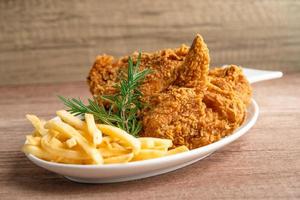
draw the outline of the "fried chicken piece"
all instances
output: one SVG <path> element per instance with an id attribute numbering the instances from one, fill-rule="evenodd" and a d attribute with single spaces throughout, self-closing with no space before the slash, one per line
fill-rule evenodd
<path id="1" fill-rule="evenodd" d="M 245 118 L 246 112 L 247 102 L 250 102 L 250 98 L 251 90 L 250 85 L 246 82 L 239 82 L 239 79 L 232 78 L 242 76 L 240 68 L 236 66 L 232 66 L 223 69 L 225 76 L 217 77 L 210 77 L 213 81 L 207 84 L 207 89 L 200 91 L 195 88 L 189 88 L 183 87 L 175 88 L 171 88 L 166 92 L 160 95 L 154 107 L 146 113 L 144 113 L 143 120 L 143 129 L 142 136 L 172 139 L 174 146 L 186 145 L 188 148 L 192 149 L 212 143 L 230 134 L 241 125 Z M 244 89 L 245 94 L 249 94 L 248 96 L 244 95 L 244 100 L 241 96 L 240 91 L 234 89 L 241 84 L 245 84 L 238 87 Z M 236 70 L 234 74 L 227 74 L 226 71 L 232 71 Z"/>
<path id="2" fill-rule="evenodd" d="M 179 70 L 179 75 L 176 80 L 175 84 L 179 86 L 190 87 L 198 87 L 205 86 L 207 83 L 209 67 L 210 60 L 209 51 L 201 35 L 197 34 L 187 55 L 184 61 Z"/>
<path id="3" fill-rule="evenodd" d="M 209 81 L 207 90 L 204 93 L 203 102 L 206 107 L 206 117 L 199 120 L 202 126 L 201 131 L 204 136 L 192 138 L 190 142 L 194 147 L 206 145 L 230 134 L 244 122 L 246 115 L 247 107 L 250 103 L 252 94 L 251 86 L 243 74 L 242 70 L 239 66 L 231 65 L 224 68 L 217 68 L 209 72 Z"/>
<path id="4" fill-rule="evenodd" d="M 199 135 L 199 123 L 205 114 L 205 105 L 203 102 L 204 92 L 206 91 L 208 83 L 209 56 L 208 49 L 201 36 L 197 34 L 184 62 L 180 68 L 180 74 L 175 82 L 176 86 L 169 88 L 166 92 L 159 95 L 156 102 L 152 101 L 152 109 L 144 111 L 143 116 L 143 129 L 142 136 L 158 137 L 172 139 L 174 146 L 185 145 L 190 148 L 194 148 L 190 141 L 195 135 Z"/>
<path id="5" fill-rule="evenodd" d="M 250 103 L 252 94 L 252 90 L 248 81 L 244 75 L 242 70 L 241 67 L 239 67 L 235 65 L 229 65 L 224 68 L 222 67 L 216 68 L 209 71 L 209 75 L 210 83 L 218 87 L 222 90 L 227 91 L 229 90 L 229 88 L 225 88 L 226 86 L 231 88 L 232 90 L 236 92 L 238 96 L 242 99 L 243 102 L 247 107 Z"/>
<path id="6" fill-rule="evenodd" d="M 152 73 L 148 75 L 143 83 L 140 88 L 143 94 L 144 101 L 148 102 L 150 97 L 167 89 L 177 79 L 178 75 L 179 68 L 182 64 L 186 56 L 188 51 L 188 47 L 183 44 L 180 48 L 174 49 L 167 49 L 152 53 L 142 53 L 141 57 L 140 68 L 141 70 L 147 68 L 152 69 Z M 119 82 L 118 78 L 120 74 L 123 71 L 127 70 L 128 64 L 128 56 L 123 57 L 119 59 L 115 59 L 114 57 L 107 55 L 98 56 L 91 70 L 88 77 L 88 83 L 90 87 L 90 91 L 94 96 L 113 94 L 116 92 L 114 85 Z M 136 51 L 132 56 L 133 61 L 136 62 L 138 55 Z"/>
<path id="7" fill-rule="evenodd" d="M 143 114 L 143 129 L 142 136 L 166 138 L 173 140 L 174 146 L 186 145 L 188 148 L 192 149 L 212 143 L 233 132 L 243 121 L 246 115 L 246 107 L 250 101 L 251 91 L 250 85 L 242 74 L 241 69 L 236 66 L 232 66 L 213 70 L 208 74 L 209 60 L 208 51 L 201 37 L 197 36 L 192 46 L 182 67 L 186 68 L 184 71 L 187 77 L 187 82 L 183 76 L 179 77 L 180 83 L 180 87 L 172 87 L 166 92 L 159 96 L 155 107 Z M 186 74 L 193 71 L 190 75 Z"/>
<path id="8" fill-rule="evenodd" d="M 146 77 L 145 81 L 140 88 L 144 95 L 142 100 L 150 104 L 150 109 L 149 107 L 141 111 L 139 116 L 144 128 L 139 135 L 143 136 L 166 138 L 172 139 L 174 146 L 186 145 L 188 148 L 192 149 L 212 143 L 231 133 L 242 124 L 246 115 L 246 108 L 250 102 L 252 92 L 249 84 L 242 72 L 241 68 L 233 65 L 225 68 L 217 68 L 209 71 L 209 65 L 210 59 L 208 49 L 201 36 L 197 35 L 190 49 L 184 46 L 180 48 L 172 50 L 169 49 L 156 52 L 151 54 L 143 53 L 140 68 L 151 68 L 154 72 Z M 113 85 L 118 82 L 118 75 L 122 70 L 126 70 L 127 66 L 128 57 L 124 57 L 120 59 L 115 59 L 111 56 L 104 55 L 98 57 L 94 65 L 89 74 L 88 81 L 91 91 L 94 96 L 105 94 L 112 94 L 116 92 Z M 137 55 L 136 52 L 133 56 L 133 60 L 136 61 Z"/>
<path id="9" fill-rule="evenodd" d="M 205 115 L 205 104 L 202 102 L 203 98 L 203 93 L 198 94 L 195 90 L 195 88 L 177 87 L 170 89 L 166 92 L 160 95 L 157 99 L 155 107 L 143 114 L 143 119 L 142 123 L 143 125 L 143 129 L 140 136 L 149 137 L 155 137 L 171 139 L 174 146 L 186 145 L 186 146 L 191 149 L 194 147 L 190 142 L 191 138 L 199 134 L 200 124 L 198 123 Z"/>

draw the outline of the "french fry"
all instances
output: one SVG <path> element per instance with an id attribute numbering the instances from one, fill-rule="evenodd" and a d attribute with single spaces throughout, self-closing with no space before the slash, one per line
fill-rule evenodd
<path id="1" fill-rule="evenodd" d="M 26 138 L 26 142 L 24 143 L 37 146 L 40 146 L 41 142 L 41 137 L 37 136 L 38 137 L 35 137 L 31 135 L 27 135 Z"/>
<path id="2" fill-rule="evenodd" d="M 102 156 L 105 158 L 111 157 L 118 156 L 130 153 L 132 151 L 126 150 L 114 149 L 110 149 L 101 147 L 98 150 L 100 151 Z"/>
<path id="3" fill-rule="evenodd" d="M 27 154 L 31 154 L 39 158 L 51 161 L 51 160 L 55 160 L 56 158 L 56 157 L 48 153 L 43 150 L 38 146 L 33 145 L 29 144 L 25 144 L 24 146 L 23 144 L 22 151 Z"/>
<path id="4" fill-rule="evenodd" d="M 158 150 L 167 151 L 173 144 L 172 145 L 172 140 L 168 139 L 155 138 L 151 137 L 142 137 L 138 138 L 140 140 L 142 147 L 142 149 L 154 149 Z"/>
<path id="5" fill-rule="evenodd" d="M 37 131 L 40 135 L 46 135 L 48 132 L 47 131 L 44 127 L 44 125 L 43 121 L 42 121 L 35 115 L 33 115 L 27 114 L 26 117 L 32 124 Z M 36 132 L 35 134 L 37 134 Z"/>
<path id="6" fill-rule="evenodd" d="M 86 132 L 88 131 L 78 130 L 77 130 L 83 137 L 90 141 L 90 138 L 88 133 Z"/>
<path id="7" fill-rule="evenodd" d="M 172 155 L 188 151 L 190 150 L 185 146 L 183 145 L 184 146 L 180 146 L 168 151 L 166 154 L 167 155 Z"/>
<path id="8" fill-rule="evenodd" d="M 164 147 L 168 149 L 168 148 L 172 147 L 173 143 L 172 144 L 172 140 L 168 139 L 156 138 L 151 138 L 154 140 L 156 148 L 157 147 Z"/>
<path id="9" fill-rule="evenodd" d="M 181 146 L 168 151 L 169 148 L 173 145 L 171 140 L 158 138 L 144 137 L 136 138 L 124 131 L 116 127 L 102 124 L 95 124 L 93 115 L 89 114 L 85 115 L 85 122 L 76 117 L 64 110 L 61 110 L 56 113 L 61 118 L 56 118 L 46 123 L 34 115 L 26 115 L 36 129 L 31 135 L 26 136 L 26 142 L 22 149 L 25 153 L 30 154 L 42 159 L 55 162 L 74 164 L 108 164 L 125 163 L 133 161 L 138 161 L 156 158 L 181 153 L 189 150 L 186 146 Z M 106 135 L 102 137 L 102 131 Z"/>
<path id="10" fill-rule="evenodd" d="M 146 149 L 142 149 L 138 154 L 134 156 L 133 161 L 145 160 L 161 157 L 165 156 L 166 152 L 164 151 L 158 150 Z"/>
<path id="11" fill-rule="evenodd" d="M 118 143 L 114 142 L 111 143 L 111 148 L 114 149 L 122 150 L 126 151 L 127 149 L 123 146 Z"/>
<path id="12" fill-rule="evenodd" d="M 58 116 L 62 119 L 61 120 L 76 128 L 77 129 L 81 130 L 85 130 L 86 128 L 86 124 L 81 120 L 77 117 L 68 112 L 69 111 L 64 110 L 60 110 L 56 112 L 57 116 Z"/>
<path id="13" fill-rule="evenodd" d="M 51 135 L 46 135 L 50 138 L 49 141 L 49 142 L 52 146 L 57 147 L 64 148 L 65 146 L 60 140 L 54 137 L 49 136 Z M 44 135 L 43 137 L 45 137 Z"/>
<path id="14" fill-rule="evenodd" d="M 35 137 L 40 137 L 42 135 L 35 129 L 32 133 L 31 135 Z"/>
<path id="15" fill-rule="evenodd" d="M 94 116 L 91 114 L 85 114 L 85 118 L 87 126 L 87 129 L 89 134 L 92 139 L 93 144 L 95 145 L 99 145 L 102 141 L 102 134 L 101 132 L 97 127 L 95 123 Z"/>
<path id="16" fill-rule="evenodd" d="M 68 136 L 53 129 L 48 129 L 48 134 L 52 136 L 54 138 L 56 138 L 61 141 L 65 141 L 69 139 L 69 136 Z M 46 125 L 47 127 L 47 122 Z"/>
<path id="17" fill-rule="evenodd" d="M 97 124 L 98 128 L 105 134 L 114 138 L 119 138 L 132 148 L 134 155 L 137 155 L 141 149 L 141 144 L 139 140 L 133 136 L 129 134 L 125 131 L 116 127 L 114 127 L 109 125 L 101 124 Z"/>
<path id="18" fill-rule="evenodd" d="M 151 139 L 146 137 L 141 137 L 143 138 L 138 138 L 141 143 L 141 148 L 144 149 L 151 149 L 155 147 L 155 143 L 154 140 Z"/>
<path id="19" fill-rule="evenodd" d="M 118 156 L 111 157 L 109 158 L 105 158 L 104 160 L 104 164 L 109 164 L 122 163 L 126 163 L 130 161 L 133 158 L 134 154 L 132 153 L 127 154 Z"/>
<path id="20" fill-rule="evenodd" d="M 110 149 L 112 149 L 113 148 L 111 144 L 112 140 L 111 137 L 107 136 L 104 136 L 102 140 L 102 141 L 101 145 L 100 143 L 98 147 L 104 147 Z"/>
<path id="21" fill-rule="evenodd" d="M 66 141 L 66 145 L 70 148 L 72 148 L 77 145 L 77 142 L 75 138 L 73 137 L 71 138 Z"/>
<path id="22" fill-rule="evenodd" d="M 46 127 L 50 129 L 53 129 L 65 135 L 69 138 L 70 138 L 74 137 L 79 145 L 83 148 L 83 149 L 92 159 L 95 163 L 96 164 L 101 164 L 103 163 L 103 159 L 99 151 L 91 145 L 89 143 L 86 138 L 85 138 L 74 128 L 68 124 L 63 122 L 51 120 L 46 123 Z"/>
<path id="23" fill-rule="evenodd" d="M 59 146 L 55 145 L 51 145 L 50 142 L 51 138 L 47 135 L 45 137 L 44 135 L 41 141 L 41 147 L 47 151 L 47 152 L 56 157 L 60 157 L 64 159 L 75 160 L 86 160 L 91 159 L 85 154 L 77 151 L 65 149 Z"/>
<path id="24" fill-rule="evenodd" d="M 68 111 L 64 110 L 60 110 L 55 113 L 61 118 L 61 120 L 79 130 L 80 130 L 85 133 L 87 132 L 88 133 L 90 137 L 87 139 L 91 138 L 92 142 L 96 145 L 100 144 L 102 140 L 102 134 L 101 132 L 96 126 L 93 115 L 91 114 L 85 114 L 85 117 L 86 123 L 70 113 Z"/>
<path id="25" fill-rule="evenodd" d="M 50 154 L 44 150 L 40 147 L 32 145 L 26 144 L 22 147 L 22 151 L 27 154 L 31 154 L 41 159 L 56 162 L 58 162 L 70 164 L 90 164 L 89 161 L 73 160 L 60 157 L 55 156 Z"/>
<path id="26" fill-rule="evenodd" d="M 156 146 L 151 149 L 154 149 L 155 150 L 168 151 L 169 147 L 164 146 L 160 145 L 162 146 Z"/>

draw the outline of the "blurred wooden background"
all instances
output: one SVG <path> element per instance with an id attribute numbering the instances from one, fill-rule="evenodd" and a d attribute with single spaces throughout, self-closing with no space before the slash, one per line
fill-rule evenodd
<path id="1" fill-rule="evenodd" d="M 136 50 L 141 51 L 153 51 L 161 48 L 176 47 L 183 43 L 189 44 L 196 33 L 202 33 L 210 49 L 213 66 L 232 63 L 254 68 L 269 69 L 278 69 L 288 72 L 300 71 L 300 1 L 292 0 L 277 1 L 273 0 L 242 0 L 238 1 L 232 0 L 199 1 L 195 0 L 179 1 L 170 0 L 158 1 L 136 0 L 132 1 L 112 0 L 94 1 L 86 0 L 79 1 L 41 0 L 0 0 L 0 85 L 41 83 L 75 81 L 84 80 L 92 63 L 98 54 L 106 53 L 118 56 L 131 53 Z"/>

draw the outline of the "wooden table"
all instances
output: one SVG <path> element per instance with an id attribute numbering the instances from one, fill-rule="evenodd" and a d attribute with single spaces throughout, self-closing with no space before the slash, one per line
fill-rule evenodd
<path id="1" fill-rule="evenodd" d="M 205 159 L 185 168 L 166 174 L 140 180 L 121 183 L 90 185 L 71 182 L 59 175 L 47 171 L 32 164 L 20 150 L 26 135 L 33 129 L 25 119 L 24 114 L 33 113 L 47 119 L 51 118 L 56 110 L 62 108 L 62 105 L 55 96 L 61 94 L 71 97 L 85 97 L 89 95 L 85 82 L 77 82 L 37 85 L 0 86 L 0 106 L 1 110 L 0 121 L 0 199 L 123 199 L 245 199 L 300 199 L 300 83 L 300 73 L 286 74 L 282 79 L 254 84 L 254 96 L 260 107 L 260 116 L 256 125 L 244 136 L 235 142 Z"/>
<path id="2" fill-rule="evenodd" d="M 179 46 L 183 43 L 190 45 L 196 33 L 200 33 L 204 38 L 210 50 L 211 60 L 211 66 L 217 66 L 225 64 L 236 64 L 251 68 L 281 70 L 285 72 L 299 71 L 300 67 L 300 11 L 300 1 L 292 0 L 225 0 L 215 0 L 211 1 L 203 0 L 165 0 L 161 1 L 141 0 L 131 0 L 124 3 L 124 0 L 31 0 L 22 1 L 18 0 L 0 0 L 0 85 L 15 84 L 52 83 L 84 80 L 96 56 L 104 53 L 116 56 L 128 55 L 135 51 L 151 52 L 164 48 L 174 48 Z"/>

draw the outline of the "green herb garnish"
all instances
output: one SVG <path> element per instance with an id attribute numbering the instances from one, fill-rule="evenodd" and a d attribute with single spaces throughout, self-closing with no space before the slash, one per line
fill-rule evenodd
<path id="1" fill-rule="evenodd" d="M 88 105 L 84 104 L 80 99 L 76 99 L 74 98 L 70 99 L 60 96 L 59 97 L 68 108 L 69 112 L 77 116 L 82 116 L 86 113 L 93 114 L 96 121 L 98 122 L 116 126 L 135 136 L 137 136 L 142 127 L 137 115 L 138 111 L 144 106 L 140 101 L 142 94 L 139 88 L 140 85 L 148 74 L 151 73 L 151 69 L 146 69 L 139 71 L 139 67 L 141 58 L 141 53 L 140 53 L 137 60 L 136 64 L 134 64 L 131 57 L 129 57 L 128 62 L 128 68 L 127 75 L 123 74 L 120 78 L 120 82 L 117 84 L 115 86 L 118 92 L 113 95 L 103 95 L 99 98 L 101 98 L 109 103 L 109 108 L 105 108 L 103 105 L 98 103 L 96 99 L 88 99 Z"/>

